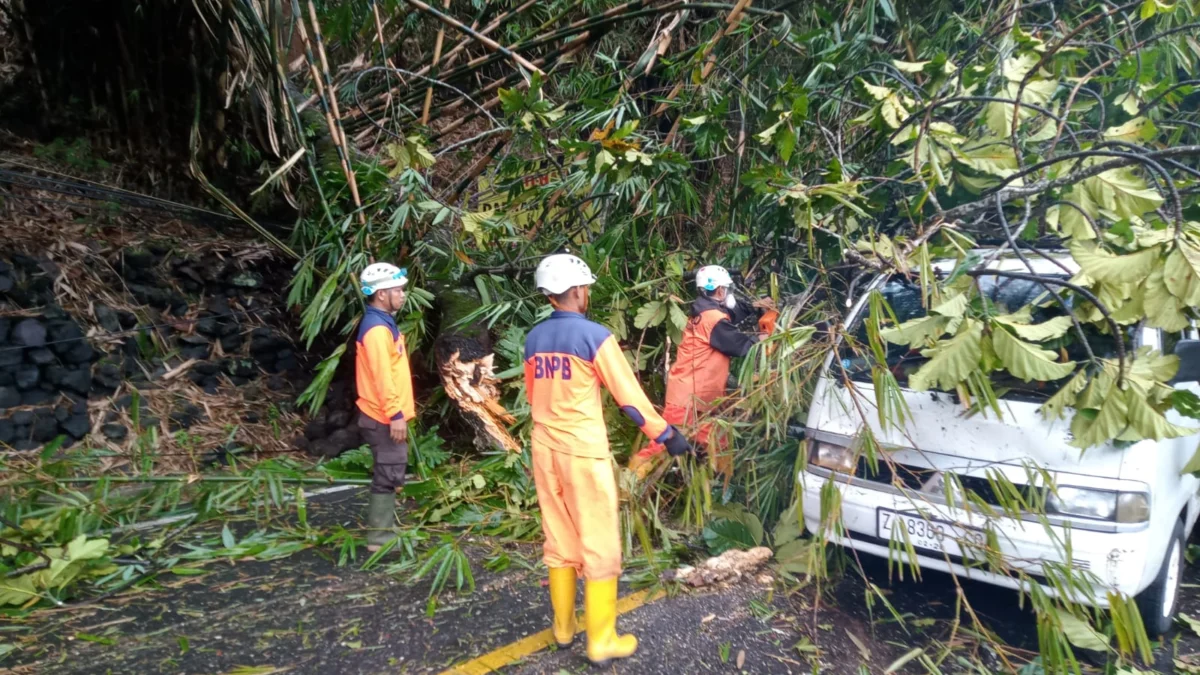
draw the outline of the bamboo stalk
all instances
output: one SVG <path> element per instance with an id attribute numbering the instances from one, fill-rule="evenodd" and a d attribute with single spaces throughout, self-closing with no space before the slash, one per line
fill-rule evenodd
<path id="1" fill-rule="evenodd" d="M 380 16 L 377 3 L 373 0 L 369 0 L 374 19 L 377 35 L 377 39 L 380 45 L 382 63 L 390 67 L 395 67 L 387 55 L 386 47 L 386 43 L 383 32 L 383 25 Z"/>
<path id="2" fill-rule="evenodd" d="M 295 20 L 295 25 L 305 49 L 305 56 L 319 101 L 325 114 L 328 129 L 339 157 L 340 162 L 349 182 L 349 169 L 348 160 L 343 150 L 343 146 L 339 132 L 339 127 L 334 121 L 332 110 L 326 96 L 323 80 L 316 64 L 316 60 L 297 0 L 293 0 L 293 12 Z"/>
<path id="3" fill-rule="evenodd" d="M 468 35 L 492 51 L 499 52 L 527 70 L 545 75 L 543 71 L 523 57 L 465 25 L 459 21 L 432 7 L 421 0 L 404 0 L 410 5 L 432 16 L 442 22 Z"/>
<path id="4" fill-rule="evenodd" d="M 715 49 L 722 39 L 730 33 L 738 24 L 745 9 L 751 4 L 752 0 L 739 0 L 727 16 L 726 24 L 705 49 L 706 60 L 700 76 L 701 81 L 707 78 L 716 65 Z M 669 105 L 681 92 L 684 86 L 682 82 L 676 84 L 664 101 L 659 104 L 651 114 L 651 117 L 656 117 L 665 112 Z M 675 127 L 668 136 L 667 144 L 674 133 Z"/>
<path id="5" fill-rule="evenodd" d="M 328 101 L 337 130 L 334 141 L 340 141 L 343 155 L 343 164 L 353 201 L 357 212 L 360 225 L 366 225 L 365 215 L 362 211 L 362 205 L 353 168 L 350 162 L 350 153 L 341 119 L 336 90 L 330 73 L 320 25 L 313 0 L 309 0 L 308 5 L 310 16 L 313 26 L 317 49 L 329 99 Z"/>
<path id="6" fill-rule="evenodd" d="M 437 33 L 432 61 L 429 67 L 429 72 L 433 73 L 441 57 L 441 52 L 445 34 L 445 26 L 443 25 Z M 431 83 L 426 89 L 421 120 L 421 126 L 427 126 L 433 93 L 433 87 Z M 450 0 L 444 0 L 443 5 L 443 10 L 448 10 L 450 5 Z"/>

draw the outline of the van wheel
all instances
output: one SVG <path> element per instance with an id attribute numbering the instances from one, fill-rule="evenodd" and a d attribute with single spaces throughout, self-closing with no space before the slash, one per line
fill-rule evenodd
<path id="1" fill-rule="evenodd" d="M 1184 562 L 1185 541 L 1182 521 L 1177 521 L 1162 564 L 1157 576 L 1150 586 L 1137 596 L 1137 603 L 1147 635 L 1152 639 L 1160 637 L 1172 628 L 1175 616 Z"/>

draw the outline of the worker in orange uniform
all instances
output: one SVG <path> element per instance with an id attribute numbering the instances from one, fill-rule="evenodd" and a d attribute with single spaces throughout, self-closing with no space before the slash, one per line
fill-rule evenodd
<path id="1" fill-rule="evenodd" d="M 576 576 L 581 573 L 585 580 L 585 621 L 588 659 L 597 664 L 632 655 L 638 646 L 636 636 L 616 634 L 617 581 L 621 570 L 621 540 L 619 532 L 618 496 L 602 407 L 601 386 L 606 386 L 620 407 L 647 436 L 664 444 L 671 455 L 681 455 L 692 450 L 684 437 L 657 414 L 638 383 L 614 336 L 604 327 L 585 318 L 591 285 L 597 280 L 584 261 L 566 253 L 546 257 L 536 269 L 535 284 L 556 311 L 530 331 L 525 342 L 525 384 L 534 424 L 531 436 L 534 476 L 545 536 L 544 560 L 548 567 L 555 640 L 561 645 L 570 644 L 575 633 Z"/>
<path id="2" fill-rule="evenodd" d="M 738 305 L 733 292 L 733 280 L 725 268 L 713 265 L 700 268 L 696 275 L 698 297 L 693 306 L 668 377 L 663 417 L 668 423 L 681 426 L 700 423 L 694 440 L 701 452 L 709 447 L 713 423 L 701 421 L 704 415 L 712 411 L 716 402 L 725 396 L 731 360 L 746 355 L 752 346 L 774 331 L 779 312 L 768 308 L 758 320 L 759 335 L 741 333 L 734 325 L 750 315 Z M 651 442 L 632 457 L 628 467 L 643 479 L 653 467 L 653 458 L 664 450 L 663 444 Z M 716 469 L 728 476 L 732 473 L 731 459 L 718 448 L 709 453 Z"/>
<path id="3" fill-rule="evenodd" d="M 408 422 L 416 417 L 409 360 L 404 338 L 393 317 L 405 302 L 406 271 L 388 263 L 376 263 L 367 267 L 360 276 L 361 290 L 367 298 L 367 306 L 357 334 L 356 364 L 357 406 L 360 412 L 357 423 L 363 438 L 370 446 L 374 462 L 373 477 L 370 487 L 367 518 L 368 532 L 368 551 L 377 551 L 394 537 L 396 490 L 404 485 L 408 454 L 407 450 Z"/>

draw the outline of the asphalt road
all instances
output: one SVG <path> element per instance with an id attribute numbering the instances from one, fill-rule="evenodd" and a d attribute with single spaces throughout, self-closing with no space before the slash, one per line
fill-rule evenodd
<path id="1" fill-rule="evenodd" d="M 30 620 L 6 625 L 0 641 L 18 639 L 23 649 L 0 664 L 0 673 L 188 673 L 253 675 L 257 673 L 440 673 L 543 631 L 550 623 L 543 571 L 515 564 L 502 572 L 488 572 L 481 561 L 496 551 L 494 543 L 482 541 L 472 550 L 477 587 L 475 593 L 446 597 L 434 613 L 427 613 L 428 584 L 404 584 L 405 576 L 338 566 L 331 552 L 308 550 L 281 560 L 208 564 L 205 576 L 165 578 L 157 589 L 119 596 L 101 606 L 43 611 Z M 761 577 L 715 588 L 675 592 L 630 611 L 619 619 L 619 629 L 639 636 L 638 654 L 601 671 L 585 662 L 582 635 L 568 649 L 549 648 L 509 663 L 499 673 L 812 673 L 883 673 L 894 661 L 917 647 L 937 654 L 938 645 L 953 647 L 942 665 L 944 672 L 965 672 L 969 663 L 993 672 L 1004 670 L 1000 656 L 956 623 L 957 594 L 949 577 L 929 572 L 922 581 L 889 582 L 886 565 L 867 562 L 862 572 L 848 570 L 837 583 L 785 591 L 783 585 Z M 984 624 L 1009 646 L 1010 660 L 1036 651 L 1034 616 L 1018 606 L 1017 594 L 969 582 L 963 588 Z M 356 526 L 366 495 L 349 492 L 310 501 L 311 520 Z M 1158 672 L 1172 672 L 1172 658 L 1200 652 L 1200 638 L 1183 628 L 1158 650 Z M 1183 611 L 1200 618 L 1199 576 L 1189 568 Z M 513 560 L 537 563 L 537 546 L 507 546 Z M 911 662 L 896 672 L 926 672 Z M 882 599 L 906 620 L 897 623 Z"/>

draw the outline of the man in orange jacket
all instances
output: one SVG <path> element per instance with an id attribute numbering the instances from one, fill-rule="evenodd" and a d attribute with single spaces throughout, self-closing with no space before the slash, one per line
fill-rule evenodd
<path id="1" fill-rule="evenodd" d="M 679 456 L 692 450 L 684 437 L 657 414 L 637 381 L 614 336 L 606 328 L 585 318 L 591 285 L 597 280 L 584 261 L 573 255 L 559 254 L 546 257 L 537 267 L 535 283 L 556 311 L 530 331 L 525 342 L 525 384 L 534 424 L 531 436 L 533 469 L 545 536 L 544 560 L 548 568 L 555 640 L 561 645 L 570 644 L 575 633 L 576 578 L 580 573 L 585 579 L 585 620 L 588 659 L 598 665 L 634 654 L 638 640 L 632 635 L 616 635 L 617 580 L 621 570 L 621 540 L 619 532 L 618 496 L 602 407 L 601 385 L 606 386 L 620 407 L 648 437 L 664 444 L 670 454 Z"/>
<path id="2" fill-rule="evenodd" d="M 736 301 L 733 291 L 733 280 L 725 268 L 716 265 L 702 267 L 697 271 L 696 280 L 699 295 L 692 308 L 668 378 L 663 417 L 668 423 L 681 426 L 700 423 L 694 439 L 699 449 L 713 449 L 710 455 L 718 471 L 731 476 L 732 462 L 725 452 L 724 443 L 711 441 L 712 422 L 703 421 L 703 417 L 714 409 L 714 403 L 725 396 L 732 358 L 746 356 L 752 346 L 774 331 L 778 311 L 767 309 L 758 320 L 759 335 L 747 335 L 734 327 L 749 315 Z M 643 479 L 653 466 L 653 459 L 665 449 L 660 443 L 651 442 L 630 459 L 629 468 Z"/>
<path id="3" fill-rule="evenodd" d="M 404 338 L 393 317 L 405 302 L 406 271 L 386 263 L 376 263 L 367 267 L 360 276 L 361 290 L 369 300 L 357 334 L 356 361 L 357 406 L 360 414 L 357 423 L 363 438 L 370 446 L 374 462 L 373 477 L 369 492 L 367 550 L 375 552 L 394 537 L 396 489 L 404 485 L 407 460 L 407 424 L 416 417 L 410 366 Z"/>

